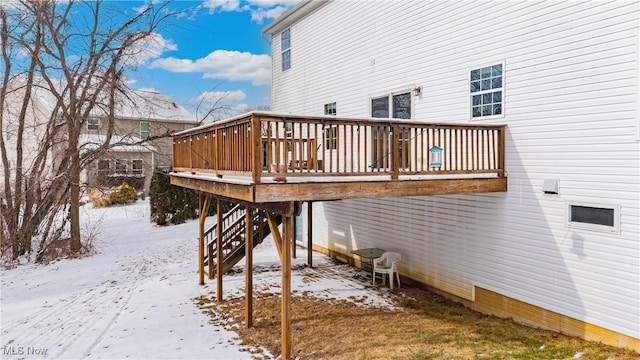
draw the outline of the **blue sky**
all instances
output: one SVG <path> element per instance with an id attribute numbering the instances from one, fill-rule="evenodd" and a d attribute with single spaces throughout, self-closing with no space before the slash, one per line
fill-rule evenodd
<path id="1" fill-rule="evenodd" d="M 170 95 L 195 114 L 198 103 L 205 109 L 217 101 L 221 105 L 239 112 L 259 106 L 270 105 L 271 56 L 269 43 L 263 39 L 261 30 L 274 19 L 295 5 L 296 1 L 281 1 L 259 0 L 250 1 L 228 0 L 223 1 L 207 0 L 203 1 L 177 1 L 169 4 L 169 10 L 181 12 L 179 16 L 166 22 L 154 35 L 148 56 L 143 59 L 135 72 L 128 74 L 131 88 L 153 90 Z M 143 1 L 125 1 L 116 4 L 128 13 L 133 14 L 147 4 Z"/>

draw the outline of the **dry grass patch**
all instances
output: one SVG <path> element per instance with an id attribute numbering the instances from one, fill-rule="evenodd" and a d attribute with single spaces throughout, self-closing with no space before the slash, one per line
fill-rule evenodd
<path id="1" fill-rule="evenodd" d="M 393 310 L 363 306 L 344 300 L 327 300 L 314 298 L 306 295 L 292 297 L 292 354 L 300 359 L 524 359 L 634 359 L 640 359 L 640 354 L 599 344 L 519 325 L 507 320 L 483 315 L 469 310 L 434 293 L 414 288 L 401 288 L 393 294 L 398 307 Z M 278 356 L 280 352 L 280 294 L 258 294 L 254 302 L 254 327 L 247 329 L 244 325 L 244 299 L 231 299 L 217 305 L 214 298 L 198 298 L 197 302 L 204 311 L 212 315 L 213 322 L 221 324 L 238 333 L 242 343 L 249 349 L 263 348 Z M 257 352 L 256 358 L 265 357 Z"/>

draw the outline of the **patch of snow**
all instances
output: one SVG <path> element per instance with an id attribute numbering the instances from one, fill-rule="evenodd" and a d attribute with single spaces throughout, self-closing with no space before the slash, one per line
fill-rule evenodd
<path id="1" fill-rule="evenodd" d="M 197 221 L 165 227 L 149 223 L 149 201 L 139 201 L 130 205 L 105 208 L 93 208 L 89 205 L 82 207 L 83 227 L 94 226 L 98 229 L 94 243 L 99 254 L 81 259 L 61 260 L 46 266 L 25 264 L 10 270 L 0 270 L 2 282 L 0 294 L 2 334 L 2 358 L 9 357 L 13 359 L 36 358 L 164 359 L 175 358 L 251 359 L 254 350 L 241 346 L 235 333 L 212 323 L 212 318 L 200 310 L 193 300 L 198 297 L 215 295 L 215 281 L 210 281 L 204 286 L 197 285 Z M 347 300 L 363 306 L 393 307 L 387 288 L 371 286 L 367 273 L 333 261 L 321 254 L 313 253 L 314 269 L 306 266 L 307 252 L 298 248 L 297 258 L 292 260 L 292 296 L 311 296 L 329 300 Z M 279 293 L 281 286 L 281 267 L 273 241 L 269 236 L 254 251 L 254 293 Z M 224 299 L 244 296 L 244 260 L 234 268 L 236 273 L 224 276 Z M 210 218 L 205 226 L 211 226 L 215 218 Z M 264 358 L 273 357 L 262 349 Z"/>

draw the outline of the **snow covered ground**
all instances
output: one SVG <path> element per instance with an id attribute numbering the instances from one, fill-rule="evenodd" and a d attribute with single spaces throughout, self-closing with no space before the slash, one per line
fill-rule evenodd
<path id="1" fill-rule="evenodd" d="M 210 318 L 198 309 L 193 299 L 200 296 L 211 296 L 215 291 L 215 280 L 204 286 L 197 285 L 197 220 L 175 226 L 161 227 L 150 224 L 148 201 L 139 201 L 131 205 L 97 209 L 86 206 L 82 208 L 84 227 L 97 229 L 95 244 L 98 255 L 76 260 L 63 260 L 45 266 L 29 264 L 1 271 L 0 312 L 2 359 L 82 359 L 86 358 L 137 359 L 251 359 L 251 354 L 243 349 L 234 333 L 210 323 Z M 298 249 L 298 258 L 293 260 L 292 290 L 316 297 L 352 300 L 364 305 L 393 306 L 383 293 L 358 280 L 357 270 L 351 270 L 355 276 L 336 276 L 329 272 L 306 268 L 302 266 L 306 261 L 306 250 Z M 279 293 L 281 277 L 278 257 L 270 237 L 256 248 L 254 255 L 254 291 Z M 224 276 L 224 298 L 243 296 L 244 273 Z M 330 259 L 314 253 L 314 265 L 327 268 L 334 266 Z M 215 220 L 211 217 L 206 223 L 209 227 Z"/>

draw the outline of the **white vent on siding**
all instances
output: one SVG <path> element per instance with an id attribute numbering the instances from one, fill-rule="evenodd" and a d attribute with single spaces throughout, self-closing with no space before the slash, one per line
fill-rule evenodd
<path id="1" fill-rule="evenodd" d="M 544 194 L 554 195 L 558 195 L 559 193 L 558 179 L 545 179 L 543 183 L 542 190 Z"/>

